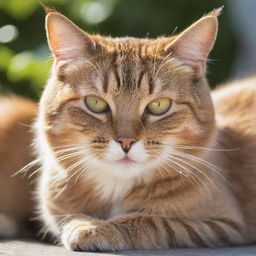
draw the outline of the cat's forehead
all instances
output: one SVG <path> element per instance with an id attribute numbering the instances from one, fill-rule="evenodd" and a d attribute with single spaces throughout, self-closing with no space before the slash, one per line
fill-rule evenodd
<path id="1" fill-rule="evenodd" d="M 172 79 L 178 76 L 187 76 L 185 75 L 191 72 L 185 67 L 180 65 L 180 62 L 176 59 L 166 58 L 166 54 L 161 55 L 160 48 L 163 47 L 163 39 L 140 39 L 127 37 L 129 38 L 122 38 L 108 39 L 109 41 L 105 44 L 110 47 L 108 53 L 108 59 L 107 63 L 103 60 L 101 67 L 104 81 L 101 84 L 105 92 L 110 92 L 113 96 L 115 92 L 119 95 L 124 94 L 127 98 L 129 94 L 131 97 L 138 96 L 144 96 L 158 93 L 166 89 L 173 84 Z"/>
<path id="2" fill-rule="evenodd" d="M 129 56 L 132 57 L 136 57 L 153 58 L 157 57 L 162 58 L 164 57 L 164 47 L 166 44 L 171 42 L 174 38 L 162 38 L 164 37 L 153 39 L 144 38 L 126 37 L 117 38 L 98 36 L 94 36 L 94 41 L 104 49 L 106 54 L 109 53 L 109 54 L 113 53 L 118 55 L 120 58 Z"/>
<path id="3" fill-rule="evenodd" d="M 178 60 L 169 58 L 165 53 L 161 53 L 161 49 L 170 39 L 161 38 L 155 39 L 140 39 L 131 37 L 119 38 L 114 38 L 98 36 L 94 36 L 93 39 L 98 45 L 98 52 L 96 57 L 85 59 L 77 64 L 73 63 L 69 64 L 62 69 L 67 78 L 64 82 L 71 85 L 78 90 L 80 95 L 91 94 L 95 94 L 100 96 L 110 98 L 111 100 L 124 102 L 126 101 L 129 106 L 129 102 L 139 101 L 148 96 L 163 96 L 163 93 L 170 92 L 170 86 L 172 91 L 176 91 L 175 87 L 182 79 L 186 80 L 187 73 L 189 75 L 191 70 L 181 65 Z M 177 82 L 177 77 L 183 77 Z"/>

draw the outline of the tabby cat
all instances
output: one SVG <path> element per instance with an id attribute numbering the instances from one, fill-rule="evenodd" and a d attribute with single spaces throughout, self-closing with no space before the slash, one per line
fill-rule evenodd
<path id="1" fill-rule="evenodd" d="M 216 10 L 204 16 L 180 34 L 170 37 L 153 39 L 113 38 L 87 34 L 60 13 L 49 9 L 46 19 L 48 41 L 55 60 L 51 76 L 40 101 L 38 117 L 35 126 L 35 142 L 41 167 L 37 190 L 38 212 L 46 227 L 67 249 L 79 251 L 110 251 L 132 249 L 148 249 L 178 247 L 211 247 L 250 244 L 256 241 L 256 78 L 239 81 L 216 90 L 211 96 L 205 75 L 207 57 L 213 46 L 216 37 L 220 10 Z"/>
<path id="2" fill-rule="evenodd" d="M 33 160 L 30 144 L 32 143 L 32 133 L 30 132 L 30 128 L 35 117 L 37 108 L 36 104 L 30 100 L 15 96 L 0 96 L 0 238 L 10 238 L 16 236 L 30 236 L 31 224 L 30 219 L 33 215 L 32 211 L 34 203 L 32 194 L 34 189 L 35 183 L 33 177 L 37 177 L 33 174 L 36 169 L 30 169 L 21 175 L 15 175 L 16 171 L 21 169 L 28 163 Z"/>

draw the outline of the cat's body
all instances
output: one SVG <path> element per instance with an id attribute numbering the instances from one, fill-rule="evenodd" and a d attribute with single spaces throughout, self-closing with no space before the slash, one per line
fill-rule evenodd
<path id="1" fill-rule="evenodd" d="M 18 235 L 24 236 L 24 230 L 28 224 L 33 214 L 32 211 L 34 203 L 32 201 L 32 196 L 34 189 L 33 178 L 28 179 L 28 175 L 32 174 L 32 169 L 26 174 L 15 176 L 15 172 L 21 169 L 33 159 L 31 147 L 32 141 L 32 134 L 31 127 L 36 115 L 36 111 L 37 107 L 35 103 L 29 100 L 14 96 L 1 96 L 0 99 L 0 238 L 5 237 L 10 237 Z"/>
<path id="2" fill-rule="evenodd" d="M 38 118 L 35 126 L 37 150 L 42 167 L 37 190 L 39 213 L 48 231 L 61 240 L 65 247 L 74 250 L 111 250 L 206 246 L 218 246 L 248 244 L 256 241 L 255 187 L 256 175 L 256 120 L 255 116 L 256 102 L 256 78 L 244 80 L 214 91 L 212 102 L 205 76 L 205 62 L 216 36 L 218 11 L 205 16 L 181 34 L 175 37 L 152 40 L 131 38 L 115 39 L 85 34 L 61 14 L 50 11 L 47 17 L 48 38 L 55 60 L 52 76 L 40 101 Z"/>
<path id="3" fill-rule="evenodd" d="M 220 134 L 219 143 L 226 148 L 236 148 L 237 150 L 227 152 L 223 154 L 221 160 L 216 163 L 228 174 L 227 179 L 231 184 L 230 189 L 235 196 L 238 203 L 238 206 L 242 213 L 247 226 L 247 233 L 255 242 L 256 230 L 255 228 L 256 218 L 255 214 L 256 210 L 256 206 L 255 202 L 256 194 L 255 186 L 256 160 L 255 156 L 256 144 L 256 77 L 248 79 L 235 81 L 231 85 L 221 87 L 212 93 L 213 100 L 216 112 L 216 118 Z"/>
<path id="4" fill-rule="evenodd" d="M 54 234 L 58 229 L 57 220 L 62 219 L 58 215 L 75 214 L 84 213 L 100 219 L 110 219 L 114 217 L 113 222 L 120 223 L 129 229 L 131 233 L 125 232 L 132 241 L 132 245 L 121 247 L 115 247 L 116 243 L 121 242 L 123 238 L 113 240 L 113 231 L 106 232 L 105 237 L 98 237 L 97 242 L 100 250 L 138 248 L 166 248 L 170 246 L 219 246 L 235 244 L 249 244 L 256 241 L 256 217 L 255 213 L 256 207 L 256 192 L 255 188 L 256 172 L 255 168 L 256 164 L 255 154 L 256 148 L 256 121 L 255 117 L 256 101 L 256 77 L 242 80 L 226 85 L 212 92 L 213 101 L 216 111 L 216 125 L 217 129 L 216 144 L 208 149 L 203 149 L 209 156 L 201 159 L 212 164 L 210 168 L 206 168 L 207 163 L 196 165 L 197 159 L 189 163 L 205 172 L 208 178 L 202 176 L 203 184 L 196 185 L 182 176 L 171 178 L 154 177 L 135 182 L 125 179 L 116 179 L 98 170 L 98 177 L 90 179 L 73 176 L 66 187 L 66 179 L 56 182 L 53 175 L 48 176 L 48 182 L 61 185 L 57 190 L 52 189 L 48 190 L 49 196 L 47 200 L 43 197 L 49 205 L 50 215 L 56 215 L 52 220 L 47 214 L 43 217 Z M 167 216 L 173 218 L 173 225 L 168 226 Z M 111 246 L 105 248 L 106 238 L 111 240 Z M 182 227 L 179 234 L 175 229 L 181 223 Z M 138 219 L 133 222 L 132 218 L 137 219 L 136 214 L 126 215 L 138 211 Z M 156 244 L 150 244 L 156 235 Z M 156 216 L 150 218 L 141 216 Z M 218 239 L 213 239 L 216 234 Z M 198 224 L 205 227 L 197 227 Z M 94 246 L 87 249 L 95 249 Z M 81 222 L 76 225 L 82 226 Z M 146 240 L 144 236 L 149 236 Z"/>

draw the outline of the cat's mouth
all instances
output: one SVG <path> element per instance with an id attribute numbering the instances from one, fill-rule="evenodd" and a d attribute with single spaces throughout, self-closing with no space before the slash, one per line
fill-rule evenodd
<path id="1" fill-rule="evenodd" d="M 118 163 L 126 165 L 131 165 L 137 163 L 137 162 L 133 160 L 129 157 L 127 156 L 125 156 L 119 160 L 118 159 Z"/>

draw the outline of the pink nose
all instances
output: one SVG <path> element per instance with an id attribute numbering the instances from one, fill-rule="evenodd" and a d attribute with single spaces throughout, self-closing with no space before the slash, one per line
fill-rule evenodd
<path id="1" fill-rule="evenodd" d="M 132 145 L 136 140 L 135 138 L 128 138 L 122 137 L 118 137 L 116 140 L 120 143 L 122 148 L 124 151 L 124 152 L 128 153 L 128 152 L 130 149 Z"/>

